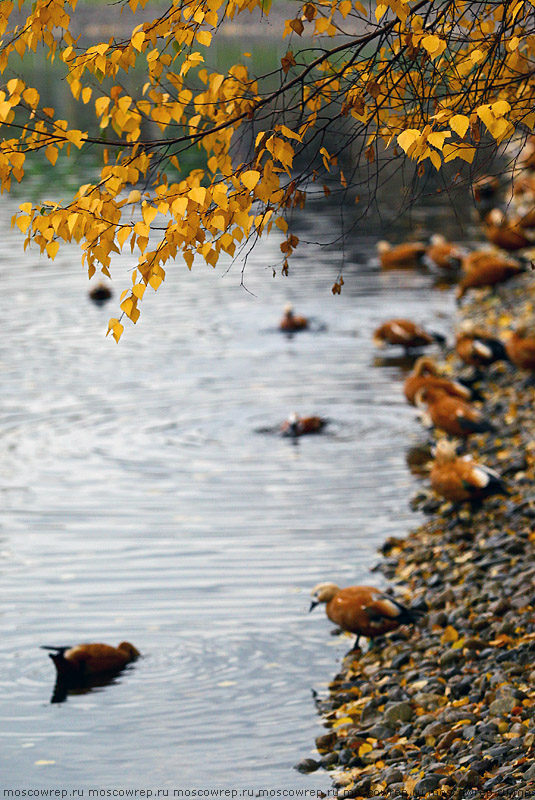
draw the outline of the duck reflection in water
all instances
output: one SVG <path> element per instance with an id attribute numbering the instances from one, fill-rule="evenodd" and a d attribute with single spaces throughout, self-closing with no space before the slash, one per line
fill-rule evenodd
<path id="1" fill-rule="evenodd" d="M 97 687 L 102 687 L 116 682 L 118 675 L 128 665 L 140 657 L 139 651 L 131 644 L 127 642 L 122 642 L 116 647 L 100 643 L 88 644 L 82 644 L 70 647 L 43 646 L 42 649 L 54 651 L 48 654 L 56 668 L 56 681 L 50 703 L 57 703 L 65 701 L 69 694 L 84 694 Z"/>

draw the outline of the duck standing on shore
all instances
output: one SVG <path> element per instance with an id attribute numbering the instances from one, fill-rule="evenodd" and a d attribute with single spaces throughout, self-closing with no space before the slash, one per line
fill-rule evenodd
<path id="1" fill-rule="evenodd" d="M 476 399 L 481 399 L 477 392 L 469 386 L 457 380 L 453 380 L 440 376 L 435 362 L 427 356 L 423 356 L 417 360 L 412 371 L 404 382 L 404 393 L 407 400 L 412 405 L 416 404 L 415 398 L 418 391 L 425 387 L 435 388 L 443 391 L 450 395 L 469 401 Z"/>
<path id="2" fill-rule="evenodd" d="M 465 438 L 473 434 L 478 433 L 494 431 L 495 427 L 484 417 L 482 413 L 460 398 L 448 394 L 441 389 L 424 386 L 416 392 L 415 403 L 419 408 L 424 408 L 433 426 L 453 436 Z"/>
<path id="3" fill-rule="evenodd" d="M 525 265 L 494 252 L 484 250 L 471 253 L 463 259 L 461 264 L 463 275 L 458 285 L 456 295 L 459 302 L 470 288 L 494 288 L 499 284 L 507 281 L 526 270 Z"/>
<path id="4" fill-rule="evenodd" d="M 407 351 L 424 347 L 434 343 L 445 344 L 445 337 L 440 334 L 433 332 L 428 332 L 412 321 L 405 319 L 392 319 L 383 323 L 374 331 L 373 342 L 376 347 L 383 347 L 386 345 L 398 345 L 403 347 Z"/>
<path id="5" fill-rule="evenodd" d="M 358 647 L 360 635 L 372 639 L 394 630 L 402 625 L 415 623 L 423 614 L 423 610 L 407 608 L 391 596 L 372 586 L 353 586 L 341 589 L 333 583 L 319 583 L 311 592 L 312 600 L 309 611 L 312 611 L 319 603 L 326 603 L 326 616 L 343 630 L 357 635 L 353 650 Z"/>
<path id="6" fill-rule="evenodd" d="M 500 209 L 495 208 L 489 212 L 485 220 L 485 233 L 489 241 L 496 246 L 504 250 L 513 252 L 531 246 L 533 243 L 518 220 L 508 220 Z"/>
<path id="7" fill-rule="evenodd" d="M 455 349 L 457 354 L 465 364 L 476 367 L 478 370 L 482 367 L 488 366 L 497 361 L 508 361 L 509 357 L 504 343 L 498 339 L 477 328 L 470 321 L 466 320 L 462 324 L 456 338 Z"/>
<path id="8" fill-rule="evenodd" d="M 532 379 L 535 379 L 535 331 L 527 325 L 522 325 L 512 332 L 506 343 L 506 348 L 507 354 L 512 363 L 520 369 L 528 371 L 532 373 Z"/>
<path id="9" fill-rule="evenodd" d="M 435 492 L 446 499 L 456 503 L 467 501 L 480 501 L 486 497 L 498 494 L 510 494 L 505 483 L 497 472 L 483 465 L 473 461 L 468 457 L 457 457 L 454 443 L 445 439 L 441 439 L 436 446 L 435 459 L 430 473 L 431 485 Z"/>

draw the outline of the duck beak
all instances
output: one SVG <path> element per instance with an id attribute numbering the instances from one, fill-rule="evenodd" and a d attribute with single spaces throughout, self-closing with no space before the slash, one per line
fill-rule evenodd
<path id="1" fill-rule="evenodd" d="M 313 611 L 313 610 L 319 603 L 320 602 L 316 600 L 312 600 L 310 605 L 309 612 L 309 613 Z"/>

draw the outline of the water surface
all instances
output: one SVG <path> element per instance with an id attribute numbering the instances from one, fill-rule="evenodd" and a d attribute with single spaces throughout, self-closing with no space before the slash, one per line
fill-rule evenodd
<path id="1" fill-rule="evenodd" d="M 126 257 L 114 262 L 116 297 L 103 309 L 90 304 L 77 250 L 62 249 L 52 264 L 31 249 L 23 253 L 21 236 L 10 228 L 11 201 L 5 198 L 0 212 L 3 333 L 0 348 L 2 399 L 0 414 L 0 568 L 3 590 L 0 621 L 3 645 L 0 655 L 2 783 L 15 788 L 323 788 L 331 785 L 325 771 L 304 777 L 291 768 L 301 757 L 314 756 L 313 740 L 322 730 L 310 689 L 322 689 L 334 674 L 350 640 L 332 637 L 321 608 L 308 617 L 308 590 L 321 579 L 344 584 L 382 580 L 368 571 L 385 536 L 403 535 L 416 520 L 407 503 L 416 483 L 405 465 L 405 450 L 422 438 L 415 414 L 401 396 L 402 366 L 394 354 L 381 361 L 370 343 L 373 328 L 388 316 L 407 316 L 448 334 L 453 306 L 451 292 L 435 290 L 433 275 L 423 272 L 381 273 L 372 257 L 380 223 L 355 230 L 347 244 L 343 294 L 334 298 L 329 290 L 340 268 L 340 251 L 304 244 L 291 263 L 289 278 L 271 276 L 280 254 L 277 236 L 260 243 L 249 256 L 243 289 L 239 264 L 188 270 L 178 262 L 157 294 L 147 292 L 139 325 L 128 327 L 119 345 L 103 336 L 133 263 Z M 50 705 L 55 670 L 40 645 L 68 645 L 83 641 L 117 642 L 130 639 L 145 656 L 110 685 Z M 294 442 L 258 430 L 276 425 L 293 411 L 329 417 L 326 433 Z M 325 239 L 338 229 L 338 212 L 323 209 L 321 215 L 307 211 L 298 231 L 303 241 Z M 284 303 L 315 319 L 314 330 L 288 338 L 275 329 Z M 415 212 L 424 232 L 433 231 L 436 209 Z M 454 219 L 450 211 L 441 211 L 441 229 Z M 401 239 L 404 230 L 394 226 L 389 233 Z"/>

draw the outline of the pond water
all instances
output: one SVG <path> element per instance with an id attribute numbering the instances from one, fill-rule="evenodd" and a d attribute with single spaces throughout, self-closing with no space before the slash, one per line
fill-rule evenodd
<path id="1" fill-rule="evenodd" d="M 114 261 L 116 296 L 104 309 L 91 305 L 77 250 L 65 248 L 52 264 L 30 249 L 23 253 L 21 236 L 9 227 L 15 201 L 4 197 L 0 211 L 3 335 L 0 345 L 2 400 L 0 412 L 0 569 L 3 592 L 0 621 L 3 646 L 0 652 L 1 785 L 11 788 L 250 788 L 330 788 L 327 772 L 304 776 L 291 769 L 301 758 L 314 754 L 314 738 L 323 731 L 310 692 L 329 683 L 350 640 L 333 637 L 322 610 L 308 616 L 309 588 L 322 579 L 344 584 L 382 581 L 368 572 L 380 544 L 388 535 L 403 535 L 417 519 L 407 504 L 417 482 L 405 465 L 406 448 L 422 439 L 420 427 L 401 395 L 402 364 L 395 353 L 381 361 L 370 343 L 373 327 L 389 316 L 408 316 L 448 334 L 454 307 L 451 291 L 436 290 L 434 275 L 424 272 L 380 273 L 373 258 L 380 223 L 361 225 L 347 242 L 343 295 L 335 298 L 329 291 L 340 265 L 339 249 L 303 244 L 292 263 L 289 278 L 272 277 L 271 265 L 279 261 L 279 238 L 266 239 L 250 254 L 242 288 L 240 265 L 188 269 L 177 263 L 156 296 L 147 292 L 139 325 L 128 327 L 119 345 L 103 336 L 133 263 L 127 257 Z M 51 705 L 55 669 L 40 645 L 68 645 L 84 641 L 117 642 L 131 640 L 145 656 L 110 684 Z M 259 430 L 276 425 L 292 411 L 328 416 L 326 432 L 294 442 Z M 336 208 L 305 212 L 297 232 L 304 240 L 324 241 L 339 228 Z M 288 338 L 276 330 L 284 303 L 315 319 L 314 330 Z M 450 208 L 429 206 L 413 212 L 422 233 L 455 228 Z M 404 236 L 401 224 L 389 228 L 391 239 Z"/>

